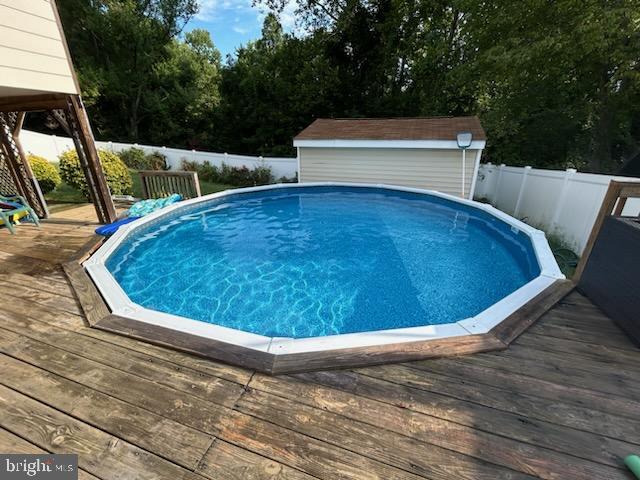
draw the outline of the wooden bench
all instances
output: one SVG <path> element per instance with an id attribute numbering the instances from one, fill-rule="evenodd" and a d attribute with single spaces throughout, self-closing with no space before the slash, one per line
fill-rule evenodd
<path id="1" fill-rule="evenodd" d="M 201 196 L 201 192 L 197 172 L 191 171 L 158 171 L 146 170 L 139 172 L 141 180 L 143 195 L 145 199 L 154 198 L 161 198 L 176 193 L 182 195 L 184 199 L 187 199 Z"/>

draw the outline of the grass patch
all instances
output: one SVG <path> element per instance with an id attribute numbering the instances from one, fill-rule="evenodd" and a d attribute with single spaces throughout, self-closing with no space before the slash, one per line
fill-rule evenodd
<path id="1" fill-rule="evenodd" d="M 45 198 L 49 204 L 72 204 L 87 203 L 87 199 L 82 195 L 80 191 L 63 182 L 54 189 L 54 190 L 46 194 L 45 193 Z"/>
<path id="2" fill-rule="evenodd" d="M 547 240 L 562 273 L 569 279 L 573 277 L 578 262 L 580 257 L 570 248 L 567 245 L 558 235 L 546 233 Z"/>

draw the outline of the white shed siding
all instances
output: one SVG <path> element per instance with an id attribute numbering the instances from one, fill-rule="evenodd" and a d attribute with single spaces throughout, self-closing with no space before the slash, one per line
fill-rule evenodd
<path id="1" fill-rule="evenodd" d="M 398 149 L 378 148 L 323 148 L 301 147 L 299 151 L 300 159 L 300 182 L 320 182 L 325 181 L 346 182 L 381 183 L 429 189 L 458 196 L 461 192 L 462 174 L 462 154 L 460 150 Z M 468 150 L 466 154 L 465 197 L 469 196 L 475 167 L 477 150 Z"/>
<path id="2" fill-rule="evenodd" d="M 0 0 L 0 87 L 5 87 L 42 93 L 54 92 L 74 94 L 78 93 L 70 63 L 52 4 L 47 0 Z"/>

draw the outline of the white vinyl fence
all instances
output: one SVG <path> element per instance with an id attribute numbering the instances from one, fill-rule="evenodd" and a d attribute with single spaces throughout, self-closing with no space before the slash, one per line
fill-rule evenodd
<path id="1" fill-rule="evenodd" d="M 537 169 L 529 167 L 512 167 L 489 164 L 480 165 L 474 197 L 478 199 L 486 199 L 497 208 L 511 215 L 560 238 L 566 245 L 579 254 L 583 251 L 610 180 L 640 181 L 639 179 L 582 173 L 572 169 L 564 171 Z M 232 166 L 244 166 L 251 168 L 261 164 L 270 166 L 275 177 L 293 177 L 297 174 L 298 163 L 296 158 L 267 158 L 184 150 L 162 147 L 111 142 L 96 142 L 100 148 L 118 152 L 135 146 L 149 153 L 158 151 L 164 154 L 171 169 L 180 169 L 183 159 L 203 163 L 207 161 L 218 166 L 223 162 Z M 72 139 L 26 131 L 22 131 L 21 140 L 26 151 L 56 161 L 59 154 L 74 147 Z M 640 199 L 630 199 L 626 205 L 623 215 L 637 215 L 640 210 Z"/>
<path id="2" fill-rule="evenodd" d="M 118 152 L 134 147 L 138 148 L 148 153 L 159 151 L 167 157 L 167 163 L 171 170 L 180 170 L 183 159 L 197 162 L 201 164 L 207 161 L 213 165 L 219 166 L 223 163 L 236 167 L 244 166 L 251 168 L 263 164 L 270 167 L 275 178 L 285 177 L 290 178 L 296 176 L 298 163 L 296 158 L 270 157 L 261 157 L 226 154 L 169 148 L 165 147 L 122 143 L 97 141 L 98 148 Z M 64 151 L 75 148 L 71 138 L 49 135 L 23 130 L 19 136 L 25 150 L 30 153 L 44 157 L 51 161 L 57 161 L 58 156 Z"/>
<path id="3" fill-rule="evenodd" d="M 474 197 L 478 199 L 486 199 L 497 208 L 551 234 L 556 235 L 577 253 L 582 253 L 608 186 L 610 180 L 640 181 L 640 179 L 583 173 L 570 169 L 563 171 L 537 169 L 529 167 L 510 167 L 503 165 L 482 164 L 479 170 Z M 629 199 L 622 215 L 637 215 L 640 210 L 640 199 Z"/>

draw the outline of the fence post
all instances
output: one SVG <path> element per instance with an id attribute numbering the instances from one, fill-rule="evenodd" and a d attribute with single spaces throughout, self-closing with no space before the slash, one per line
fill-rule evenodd
<path id="1" fill-rule="evenodd" d="M 521 203 L 526 186 L 528 175 L 531 170 L 532 166 L 525 166 L 522 175 L 522 179 L 514 211 L 513 216 L 517 218 L 520 212 Z"/>
<path id="2" fill-rule="evenodd" d="M 498 204 L 498 199 L 500 190 L 501 182 L 503 174 L 503 170 L 506 166 L 505 164 L 501 164 L 498 169 L 498 178 L 496 184 L 494 198 L 493 197 L 492 202 L 496 207 Z"/>
<path id="3" fill-rule="evenodd" d="M 550 232 L 556 232 L 560 215 L 565 203 L 568 189 L 569 183 L 573 177 L 577 172 L 577 170 L 572 168 L 567 168 L 565 172 L 561 189 L 558 201 L 556 203 L 555 211 L 554 211 L 550 226 Z"/>
<path id="4" fill-rule="evenodd" d="M 53 146 L 56 152 L 56 157 L 59 157 L 60 155 L 60 150 L 58 144 L 56 135 L 51 135 Z"/>
<path id="5" fill-rule="evenodd" d="M 476 179 L 476 186 L 474 194 L 474 197 L 477 196 L 480 198 L 488 198 L 487 193 L 487 187 L 490 182 L 492 175 L 492 165 L 490 161 L 485 164 L 480 164 L 479 169 L 478 176 Z M 482 180 L 480 181 L 481 176 L 482 176 Z M 479 185 L 481 188 L 479 189 Z"/>

